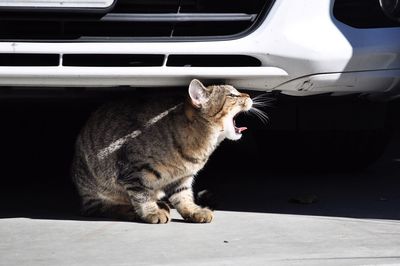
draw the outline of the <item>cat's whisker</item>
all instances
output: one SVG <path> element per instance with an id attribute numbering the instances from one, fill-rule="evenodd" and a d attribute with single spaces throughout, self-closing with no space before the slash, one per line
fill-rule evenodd
<path id="1" fill-rule="evenodd" d="M 253 106 L 260 107 L 272 107 L 272 103 L 271 105 L 270 102 L 254 101 L 253 102 Z"/>
<path id="2" fill-rule="evenodd" d="M 254 115 L 261 120 L 262 123 L 266 125 L 267 123 L 268 125 L 269 119 L 269 118 L 266 113 L 259 109 L 253 106 L 249 111 L 249 113 Z"/>
<path id="3" fill-rule="evenodd" d="M 277 101 L 275 100 L 277 99 L 266 97 L 256 97 L 252 98 L 253 102 L 254 100 L 256 101 L 271 102 Z"/>
<path id="4" fill-rule="evenodd" d="M 269 117 L 263 113 L 259 111 L 257 111 L 255 112 L 260 119 L 265 125 L 268 124 L 269 120 Z"/>
<path id="5" fill-rule="evenodd" d="M 252 100 L 263 100 L 263 101 L 265 100 L 269 102 L 275 101 L 276 99 L 267 94 L 261 94 L 259 95 L 258 95 L 252 98 Z"/>
<path id="6" fill-rule="evenodd" d="M 264 94 L 260 94 L 252 98 L 253 103 L 253 107 L 249 110 L 249 113 L 253 114 L 255 116 L 259 119 L 260 119 L 262 123 L 266 125 L 267 124 L 269 123 L 269 118 L 267 114 L 263 111 L 256 107 L 271 107 L 275 101 L 277 99 L 270 97 L 270 95 L 265 93 Z"/>
<path id="7" fill-rule="evenodd" d="M 269 107 L 273 106 L 273 102 L 274 103 L 276 99 L 272 98 L 267 94 L 261 94 L 252 98 L 253 104 L 253 106 L 263 107 L 267 106 Z"/>
<path id="8" fill-rule="evenodd" d="M 257 118 L 261 120 L 260 121 L 264 124 L 265 124 L 265 122 L 263 118 L 256 112 L 254 110 L 251 112 L 249 113 L 253 115 Z"/>

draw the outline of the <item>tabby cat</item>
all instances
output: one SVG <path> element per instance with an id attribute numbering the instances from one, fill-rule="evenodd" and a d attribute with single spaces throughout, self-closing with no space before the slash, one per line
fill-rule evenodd
<path id="1" fill-rule="evenodd" d="M 82 201 L 82 212 L 86 215 L 98 215 L 125 220 L 139 220 L 149 223 L 167 223 L 170 219 L 169 207 L 159 199 L 166 198 L 186 221 L 200 223 L 210 223 L 213 217 L 212 210 L 195 205 L 192 190 L 193 177 L 202 169 L 212 153 L 223 139 L 239 140 L 246 127 L 236 127 L 234 118 L 238 113 L 250 110 L 254 101 L 247 94 L 238 92 L 234 87 L 227 85 L 217 85 L 205 87 L 201 82 L 195 79 L 189 84 L 187 100 L 180 103 L 173 99 L 151 99 L 139 102 L 124 102 L 109 104 L 102 107 L 91 116 L 78 137 L 72 168 L 72 176 Z"/>

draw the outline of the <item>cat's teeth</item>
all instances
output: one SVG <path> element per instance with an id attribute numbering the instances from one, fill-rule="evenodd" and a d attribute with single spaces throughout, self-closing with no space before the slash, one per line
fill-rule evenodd
<path id="1" fill-rule="evenodd" d="M 234 118 L 233 119 L 233 125 L 235 129 L 235 131 L 237 134 L 241 134 L 241 132 L 246 130 L 248 128 L 246 127 L 236 127 L 236 122 Z"/>

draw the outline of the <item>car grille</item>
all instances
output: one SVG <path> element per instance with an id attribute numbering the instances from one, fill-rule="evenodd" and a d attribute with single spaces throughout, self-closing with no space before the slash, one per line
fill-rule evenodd
<path id="1" fill-rule="evenodd" d="M 169 67 L 258 67 L 262 65 L 260 61 L 255 57 L 243 55 L 181 55 L 170 55 L 166 56 L 161 54 L 61 54 L 27 54 L 5 53 L 0 55 L 0 66 L 66 66 L 89 67 L 156 67 L 165 65 Z"/>
<path id="2" fill-rule="evenodd" d="M 112 8 L 101 14 L 84 12 L 64 13 L 58 11 L 36 12 L 28 10 L 20 11 L 0 11 L 0 40 L 25 41 L 33 40 L 54 41 L 60 40 L 77 41 L 116 41 L 148 39 L 173 40 L 181 39 L 188 40 L 208 37 L 219 38 L 234 37 L 249 31 L 256 26 L 272 6 L 273 0 L 138 0 L 118 0 Z"/>

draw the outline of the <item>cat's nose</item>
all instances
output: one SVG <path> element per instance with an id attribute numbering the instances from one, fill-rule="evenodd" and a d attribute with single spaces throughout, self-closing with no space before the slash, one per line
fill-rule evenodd
<path id="1" fill-rule="evenodd" d="M 247 99 L 248 105 L 252 106 L 253 105 L 253 101 L 250 97 Z"/>
<path id="2" fill-rule="evenodd" d="M 253 100 L 249 97 L 250 98 L 246 98 L 244 106 L 246 110 L 246 111 L 250 109 L 251 109 L 251 108 L 253 104 Z"/>

